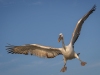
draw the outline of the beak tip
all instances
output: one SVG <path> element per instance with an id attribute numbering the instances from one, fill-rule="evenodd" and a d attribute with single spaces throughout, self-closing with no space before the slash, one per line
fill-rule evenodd
<path id="1" fill-rule="evenodd" d="M 60 39 L 58 39 L 58 42 L 60 42 Z"/>

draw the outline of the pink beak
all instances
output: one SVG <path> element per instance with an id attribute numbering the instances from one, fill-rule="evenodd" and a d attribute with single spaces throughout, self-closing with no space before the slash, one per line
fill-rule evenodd
<path id="1" fill-rule="evenodd" d="M 63 36 L 61 35 L 59 35 L 58 42 L 60 42 L 63 38 Z"/>

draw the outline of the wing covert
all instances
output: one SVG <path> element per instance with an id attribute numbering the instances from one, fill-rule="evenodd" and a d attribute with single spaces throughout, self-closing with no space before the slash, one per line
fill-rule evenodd
<path id="1" fill-rule="evenodd" d="M 60 50 L 62 49 L 60 48 L 54 48 L 40 45 L 36 44 L 27 44 L 29 45 L 19 46 L 15 46 L 11 45 L 7 46 L 6 45 L 8 53 L 15 54 L 22 54 L 29 55 L 27 54 L 38 56 L 40 57 L 53 58 L 58 55 L 61 54 L 62 54 Z"/>
<path id="2" fill-rule="evenodd" d="M 93 10 L 94 12 L 96 8 L 95 4 L 89 12 L 88 10 L 88 13 L 81 18 L 76 25 L 76 26 L 72 35 L 72 37 L 70 43 L 72 43 L 73 46 L 74 44 L 78 38 L 80 34 L 82 26 L 84 22 L 89 16 L 89 15 L 93 13 Z"/>

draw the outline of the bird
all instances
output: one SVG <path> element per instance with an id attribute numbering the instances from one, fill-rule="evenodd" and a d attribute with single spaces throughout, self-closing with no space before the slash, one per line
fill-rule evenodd
<path id="1" fill-rule="evenodd" d="M 8 46 L 6 46 L 6 49 L 8 53 L 15 54 L 19 54 L 30 55 L 34 55 L 39 57 L 48 58 L 53 58 L 59 55 L 63 55 L 63 57 L 64 65 L 60 71 L 61 72 L 65 72 L 67 69 L 66 65 L 67 61 L 72 59 L 76 58 L 80 61 L 82 66 L 85 66 L 87 63 L 81 60 L 79 56 L 80 53 L 76 53 L 74 49 L 74 45 L 78 38 L 80 34 L 82 26 L 84 22 L 89 16 L 89 15 L 93 13 L 93 11 L 97 10 L 96 9 L 96 5 L 94 5 L 84 16 L 80 19 L 79 20 L 77 23 L 73 33 L 72 32 L 72 37 L 69 44 L 67 45 L 65 45 L 64 41 L 64 37 L 62 33 L 60 33 L 58 38 L 58 42 L 62 41 L 62 48 L 56 48 L 48 46 L 45 46 L 37 44 L 28 44 L 16 46 L 14 45 L 8 44 Z"/>

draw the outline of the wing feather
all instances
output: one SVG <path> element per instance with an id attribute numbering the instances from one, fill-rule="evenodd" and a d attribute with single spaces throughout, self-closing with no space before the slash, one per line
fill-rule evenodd
<path id="1" fill-rule="evenodd" d="M 61 54 L 62 54 L 60 50 L 62 49 L 60 48 L 54 48 L 46 46 L 39 45 L 37 44 L 28 44 L 30 45 L 19 46 L 15 46 L 11 45 L 7 46 L 6 45 L 8 53 L 15 54 L 22 54 L 29 55 L 27 54 L 38 56 L 40 57 L 53 58 L 58 55 Z"/>
<path id="2" fill-rule="evenodd" d="M 72 40 L 71 38 L 70 44 L 71 42 L 73 46 L 74 44 L 78 38 L 80 34 L 82 26 L 84 22 L 89 16 L 89 15 L 93 13 L 93 10 L 94 12 L 96 8 L 95 4 L 89 12 L 88 10 L 88 13 L 81 18 L 76 25 L 76 26 L 72 35 Z"/>

